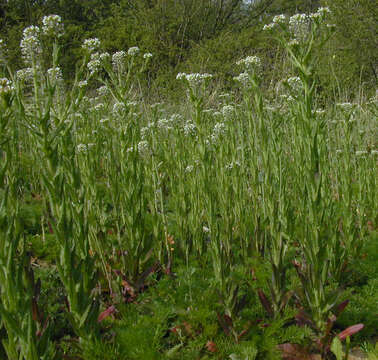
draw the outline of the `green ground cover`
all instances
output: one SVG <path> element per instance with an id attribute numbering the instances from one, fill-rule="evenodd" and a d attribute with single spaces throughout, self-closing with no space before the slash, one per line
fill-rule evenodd
<path id="1" fill-rule="evenodd" d="M 99 39 L 89 39 L 82 45 L 86 54 L 78 66 L 72 87 L 65 84 L 59 67 L 61 22 L 58 16 L 45 17 L 41 28 L 31 26 L 24 30 L 21 49 L 27 67 L 13 74 L 5 63 L 0 81 L 0 296 L 0 357 L 6 359 L 297 359 L 351 359 L 355 348 L 360 348 L 366 358 L 377 359 L 377 182 L 377 98 L 360 99 L 356 102 L 329 103 L 319 93 L 315 70 L 319 55 L 335 29 L 327 21 L 329 10 L 322 8 L 310 15 L 278 16 L 264 29 L 278 42 L 289 64 L 288 71 L 269 91 L 262 87 L 265 65 L 253 53 L 234 65 L 240 69 L 233 88 L 226 94 L 215 85 L 216 74 L 177 74 L 177 80 L 185 91 L 181 102 L 152 103 L 139 80 L 153 54 L 143 53 L 136 47 L 110 54 L 101 51 Z"/>

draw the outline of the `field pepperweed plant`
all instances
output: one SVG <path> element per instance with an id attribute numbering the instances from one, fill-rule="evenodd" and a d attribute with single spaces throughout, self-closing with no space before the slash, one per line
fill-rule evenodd
<path id="1" fill-rule="evenodd" d="M 82 48 L 83 56 L 71 86 L 66 85 L 59 61 L 64 26 L 59 15 L 44 16 L 40 26 L 32 25 L 24 30 L 20 45 L 25 67 L 13 73 L 7 63 L 6 41 L 0 39 L 0 358 L 14 360 L 63 359 L 349 359 L 358 347 L 367 359 L 376 359 L 377 269 L 377 97 L 355 103 L 324 104 L 318 99 L 315 69 L 317 49 L 325 46 L 335 27 L 328 23 L 329 10 L 321 7 L 316 13 L 274 17 L 272 23 L 263 27 L 278 43 L 290 63 L 290 72 L 278 82 L 273 93 L 263 90 L 264 64 L 254 53 L 237 62 L 234 90 L 222 95 L 212 86 L 217 74 L 177 74 L 177 79 L 188 94 L 181 104 L 151 103 L 144 98 L 140 78 L 154 55 L 136 46 L 110 54 L 102 50 L 99 38 L 85 39 Z"/>

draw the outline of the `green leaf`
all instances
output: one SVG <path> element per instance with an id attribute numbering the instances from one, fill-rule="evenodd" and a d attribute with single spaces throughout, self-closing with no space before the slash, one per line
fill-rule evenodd
<path id="1" fill-rule="evenodd" d="M 334 338 L 331 345 L 331 350 L 334 355 L 335 355 L 337 360 L 343 360 L 344 354 L 343 350 L 342 349 L 342 344 L 339 338 L 338 337 L 334 337 Z"/>

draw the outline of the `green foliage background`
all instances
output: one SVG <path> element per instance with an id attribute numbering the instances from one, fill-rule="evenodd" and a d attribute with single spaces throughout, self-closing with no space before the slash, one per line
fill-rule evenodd
<path id="1" fill-rule="evenodd" d="M 70 80 L 74 74 L 76 61 L 81 54 L 81 43 L 86 37 L 99 37 L 105 50 L 110 51 L 125 49 L 132 46 L 137 46 L 154 54 L 152 64 L 144 79 L 154 95 L 171 95 L 177 84 L 173 81 L 178 71 L 203 71 L 217 73 L 221 85 L 226 87 L 235 74 L 234 67 L 235 61 L 248 54 L 257 54 L 265 60 L 265 68 L 267 76 L 267 84 L 284 71 L 289 71 L 285 66 L 286 60 L 277 56 L 275 41 L 262 32 L 262 27 L 272 16 L 282 13 L 289 15 L 299 12 L 309 12 L 320 6 L 329 6 L 332 10 L 337 30 L 326 51 L 328 56 L 320 56 L 319 59 L 333 59 L 319 61 L 318 73 L 326 95 L 343 96 L 347 93 L 351 96 L 361 95 L 361 88 L 368 92 L 375 89 L 377 81 L 377 38 L 377 8 L 375 0 L 295 0 L 291 1 L 277 0 L 260 0 L 248 4 L 241 0 L 92 0 L 85 1 L 70 0 L 0 0 L 0 37 L 6 41 L 9 50 L 8 55 L 10 62 L 15 69 L 23 66 L 19 46 L 22 29 L 31 24 L 38 24 L 45 14 L 59 14 L 64 19 L 65 31 L 62 63 L 66 80 Z"/>

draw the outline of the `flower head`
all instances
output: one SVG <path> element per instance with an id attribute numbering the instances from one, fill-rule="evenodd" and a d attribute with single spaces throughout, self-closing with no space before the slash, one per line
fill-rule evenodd
<path id="1" fill-rule="evenodd" d="M 42 21 L 43 27 L 42 25 L 42 30 L 44 34 L 45 35 L 53 37 L 61 37 L 63 34 L 64 28 L 63 26 L 61 17 L 58 15 L 51 15 L 43 17 Z"/>
<path id="2" fill-rule="evenodd" d="M 50 81 L 51 82 L 53 83 L 62 81 L 63 79 L 62 71 L 59 67 L 55 67 L 47 70 L 48 77 Z"/>
<path id="3" fill-rule="evenodd" d="M 108 87 L 105 85 L 102 86 L 97 89 L 97 91 L 98 95 L 104 97 L 108 95 L 109 95 L 110 91 Z"/>
<path id="4" fill-rule="evenodd" d="M 0 38 L 0 63 L 5 60 L 6 46 L 6 45 L 3 39 Z"/>
<path id="5" fill-rule="evenodd" d="M 0 78 L 0 95 L 7 94 L 11 93 L 14 89 L 14 87 L 12 81 L 6 78 Z"/>
<path id="6" fill-rule="evenodd" d="M 222 109 L 222 113 L 225 118 L 230 118 L 234 115 L 235 111 L 235 109 L 233 105 L 224 105 Z"/>
<path id="7" fill-rule="evenodd" d="M 213 77 L 211 74 L 205 73 L 193 73 L 189 74 L 183 73 L 179 73 L 176 77 L 176 79 L 180 80 L 184 80 L 184 79 L 188 82 L 190 87 L 196 87 L 201 85 L 207 80 Z"/>
<path id="8" fill-rule="evenodd" d="M 42 53 L 42 49 L 41 44 L 39 38 L 40 30 L 38 26 L 33 25 L 24 29 L 22 39 L 20 43 L 21 52 L 26 63 L 31 63 Z"/>
<path id="9" fill-rule="evenodd" d="M 102 66 L 102 64 L 100 58 L 100 54 L 96 52 L 91 54 L 91 58 L 87 65 L 87 67 L 90 72 L 90 76 L 91 76 L 99 72 Z"/>
<path id="10" fill-rule="evenodd" d="M 302 80 L 298 77 L 290 77 L 287 81 L 287 82 L 292 90 L 293 92 L 298 93 L 303 89 L 303 85 Z"/>
<path id="11" fill-rule="evenodd" d="M 265 24 L 263 28 L 263 31 L 270 31 L 274 29 L 277 25 L 276 23 L 272 23 L 268 24 Z"/>
<path id="12" fill-rule="evenodd" d="M 309 16 L 305 14 L 294 14 L 296 15 L 291 16 L 289 20 L 289 27 L 293 37 L 299 40 L 300 41 L 304 41 L 307 37 L 309 32 L 310 20 Z"/>
<path id="13" fill-rule="evenodd" d="M 139 47 L 132 47 L 128 49 L 128 55 L 133 56 L 137 55 L 140 51 Z"/>
<path id="14" fill-rule="evenodd" d="M 24 82 L 26 81 L 30 81 L 33 77 L 33 68 L 29 67 L 27 68 L 21 69 L 16 72 L 16 78 L 20 81 Z"/>
<path id="15" fill-rule="evenodd" d="M 88 38 L 90 39 L 85 39 L 83 44 L 82 47 L 85 50 L 90 53 L 94 53 L 95 52 L 99 49 L 101 44 L 99 39 L 97 38 Z"/>
<path id="16" fill-rule="evenodd" d="M 244 66 L 245 70 L 250 73 L 260 73 L 262 68 L 262 65 L 261 60 L 259 57 L 255 56 L 247 56 L 246 58 L 242 59 L 237 62 L 237 65 L 241 65 Z"/>
<path id="17" fill-rule="evenodd" d="M 250 75 L 246 72 L 242 72 L 237 76 L 233 78 L 235 81 L 239 82 L 245 87 L 249 86 L 250 82 Z"/>
<path id="18" fill-rule="evenodd" d="M 104 52 L 100 54 L 99 57 L 100 61 L 105 62 L 107 62 L 110 58 L 110 54 L 108 52 Z"/>
<path id="19" fill-rule="evenodd" d="M 78 83 L 78 87 L 82 89 L 86 87 L 88 84 L 89 83 L 85 80 L 80 81 Z"/>
<path id="20" fill-rule="evenodd" d="M 119 51 L 115 53 L 114 53 L 112 57 L 112 61 L 113 69 L 116 71 L 121 72 L 121 71 L 123 68 L 125 60 L 127 56 L 126 52 L 124 51 Z"/>
<path id="21" fill-rule="evenodd" d="M 284 24 L 286 21 L 286 16 L 283 14 L 279 15 L 274 16 L 273 20 L 272 20 L 274 24 Z"/>

